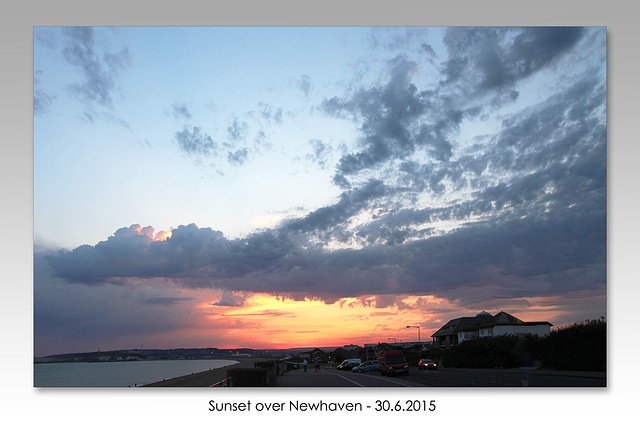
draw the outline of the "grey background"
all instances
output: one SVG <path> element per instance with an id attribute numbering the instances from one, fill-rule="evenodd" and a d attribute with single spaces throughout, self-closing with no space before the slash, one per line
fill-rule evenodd
<path id="1" fill-rule="evenodd" d="M 517 423 L 521 426 L 545 423 L 578 422 L 582 425 L 602 425 L 615 417 L 634 414 L 638 391 L 636 361 L 638 346 L 635 331 L 638 294 L 636 267 L 638 263 L 637 184 L 639 151 L 636 134 L 638 87 L 635 78 L 639 66 L 636 21 L 638 7 L 629 2 L 553 1 L 520 2 L 512 1 L 451 1 L 447 2 L 405 1 L 274 1 L 242 0 L 231 3 L 216 1 L 118 1 L 102 2 L 65 0 L 53 2 L 28 0 L 0 6 L 1 79 L 0 104 L 2 121 L 0 167 L 2 191 L 2 252 L 1 359 L 3 368 L 0 396 L 1 419 L 45 423 L 63 419 L 66 425 L 111 425 L 115 422 L 207 423 L 254 421 L 271 423 L 350 422 L 397 420 L 398 415 L 373 413 L 359 414 L 259 414 L 211 414 L 208 410 L 208 399 L 223 401 L 286 401 L 290 399 L 324 400 L 349 400 L 374 403 L 376 399 L 437 399 L 438 411 L 426 414 L 404 414 L 403 422 L 460 424 L 480 421 Z M 140 390 L 33 390 L 33 294 L 32 290 L 33 232 L 33 155 L 32 132 L 33 68 L 33 29 L 37 25 L 133 25 L 137 26 L 176 25 L 288 25 L 292 26 L 375 25 L 423 26 L 472 25 L 577 25 L 608 27 L 608 85 L 609 267 L 608 272 L 609 384 L 606 390 L 419 390 L 374 390 L 363 392 L 301 390 L 294 392 L 247 390 L 174 390 L 160 393 Z"/>

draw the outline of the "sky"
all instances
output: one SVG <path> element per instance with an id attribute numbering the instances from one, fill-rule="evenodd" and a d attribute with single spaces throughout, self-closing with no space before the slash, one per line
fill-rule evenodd
<path id="1" fill-rule="evenodd" d="M 548 321 L 557 326 L 606 316 L 607 238 L 607 184 L 606 27 L 392 27 L 34 27 L 34 355 L 128 348 L 235 347 L 270 348 L 335 346 L 396 341 L 431 341 L 430 335 L 452 318 L 505 311 L 525 321 Z"/>

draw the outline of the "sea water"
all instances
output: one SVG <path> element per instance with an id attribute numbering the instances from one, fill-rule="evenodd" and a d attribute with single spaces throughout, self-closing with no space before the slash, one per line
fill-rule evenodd
<path id="1" fill-rule="evenodd" d="M 158 360 L 156 361 L 136 361 L 96 362 L 86 363 L 82 362 L 64 363 L 34 363 L 34 387 L 135 387 L 172 378 L 223 367 L 239 363 L 232 360 Z"/>

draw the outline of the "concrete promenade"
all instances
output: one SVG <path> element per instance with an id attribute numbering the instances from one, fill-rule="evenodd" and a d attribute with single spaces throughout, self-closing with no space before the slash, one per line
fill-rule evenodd
<path id="1" fill-rule="evenodd" d="M 234 360 L 239 362 L 229 366 L 201 372 L 197 372 L 190 375 L 178 377 L 150 384 L 145 385 L 145 387 L 209 387 L 228 378 L 228 369 L 237 369 L 254 368 L 256 362 L 262 362 L 274 359 L 260 358 L 239 358 L 237 359 L 224 359 L 227 360 Z"/>

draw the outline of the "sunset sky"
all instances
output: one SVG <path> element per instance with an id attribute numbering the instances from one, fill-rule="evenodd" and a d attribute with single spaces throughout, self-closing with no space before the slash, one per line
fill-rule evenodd
<path id="1" fill-rule="evenodd" d="M 230 347 L 274 348 L 336 346 L 383 342 L 417 341 L 417 325 L 423 341 L 451 318 L 504 310 L 526 321 L 549 321 L 556 326 L 606 316 L 607 121 L 606 110 L 606 28 L 596 28 L 272 27 L 117 27 L 34 27 L 34 355 L 129 348 Z"/>

